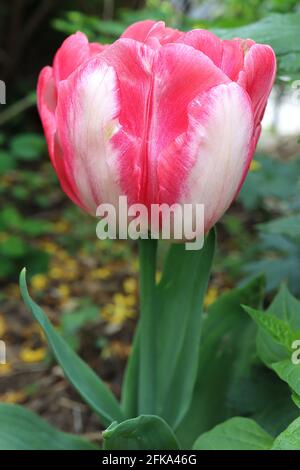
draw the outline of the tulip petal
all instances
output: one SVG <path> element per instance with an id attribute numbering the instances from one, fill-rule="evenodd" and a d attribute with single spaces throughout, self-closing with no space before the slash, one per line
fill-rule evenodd
<path id="1" fill-rule="evenodd" d="M 129 201 L 140 202 L 145 204 L 158 203 L 161 195 L 165 202 L 169 202 L 180 189 L 180 183 L 183 178 L 188 163 L 182 162 L 180 171 L 173 177 L 172 190 L 165 190 L 164 178 L 168 179 L 172 165 L 171 156 L 169 161 L 160 166 L 159 160 L 165 149 L 171 145 L 176 138 L 187 130 L 188 122 L 187 108 L 190 102 L 200 93 L 220 83 L 226 83 L 230 80 L 221 70 L 216 67 L 210 59 L 200 52 L 184 44 L 169 44 L 155 51 L 145 45 L 129 39 L 121 39 L 103 53 L 102 57 L 112 65 L 116 71 L 119 81 L 120 90 L 121 110 L 119 118 L 122 129 L 120 133 L 115 136 L 115 145 L 123 150 L 120 159 L 120 171 L 121 183 L 124 193 L 128 195 Z"/>
<path id="2" fill-rule="evenodd" d="M 262 119 L 270 92 L 275 79 L 276 71 L 276 60 L 274 52 L 270 46 L 256 44 L 251 47 L 245 56 L 244 67 L 239 76 L 238 83 L 246 89 L 251 99 L 253 107 L 255 127 L 259 124 Z"/>
<path id="3" fill-rule="evenodd" d="M 86 210 L 86 209 L 80 201 L 77 195 L 72 178 L 70 180 L 66 167 L 66 163 L 63 158 L 58 140 L 57 139 L 57 130 L 55 113 L 57 102 L 57 92 L 53 75 L 53 69 L 50 67 L 45 67 L 41 72 L 38 79 L 37 96 L 38 107 L 42 122 L 45 134 L 51 161 L 60 181 L 63 190 L 74 203 Z"/>
<path id="4" fill-rule="evenodd" d="M 59 130 L 58 137 L 63 157 L 68 173 L 75 183 L 81 202 L 95 216 L 96 209 L 102 201 L 114 204 L 119 193 L 117 181 L 117 169 L 116 154 L 111 144 L 111 138 L 119 128 L 117 117 L 119 112 L 118 83 L 114 69 L 106 64 L 99 55 L 85 63 L 82 67 L 67 79 L 61 82 L 58 87 L 57 124 Z"/>
<path id="5" fill-rule="evenodd" d="M 38 79 L 37 92 L 37 100 L 38 108 L 41 118 L 51 159 L 53 161 L 54 136 L 56 131 L 55 112 L 57 98 L 56 95 L 56 91 L 52 67 L 46 66 L 41 71 Z"/>
<path id="6" fill-rule="evenodd" d="M 178 142 L 177 151 L 182 159 L 192 159 L 194 163 L 185 182 L 184 189 L 180 199 L 181 203 L 193 203 L 204 204 L 205 218 L 205 229 L 208 230 L 222 215 L 231 204 L 251 159 L 253 151 L 253 117 L 251 103 L 247 94 L 244 90 L 235 83 L 220 85 L 201 95 L 194 100 L 189 109 L 189 128 L 187 134 Z"/>
<path id="7" fill-rule="evenodd" d="M 222 58 L 221 62 L 220 67 L 228 76 L 231 80 L 236 81 L 238 78 L 240 72 L 243 68 L 244 64 L 244 55 L 243 40 L 222 40 Z"/>
<path id="8" fill-rule="evenodd" d="M 138 41 L 146 43 L 153 38 L 157 38 L 161 44 L 171 43 L 177 40 L 183 33 L 175 29 L 170 28 L 166 27 L 163 21 L 156 22 L 152 20 L 146 20 L 144 21 L 137 22 L 127 28 L 124 32 L 121 37 L 124 38 L 134 39 Z"/>
<path id="9" fill-rule="evenodd" d="M 221 65 L 223 49 L 222 42 L 218 37 L 211 32 L 203 29 L 196 29 L 183 34 L 177 41 L 193 47 L 193 48 L 202 52 L 206 55 L 213 61 L 215 65 L 219 67 Z"/>
<path id="10" fill-rule="evenodd" d="M 84 62 L 92 56 L 102 51 L 106 47 L 96 43 L 89 44 L 87 37 L 82 32 L 77 32 L 66 39 L 56 53 L 53 64 L 54 76 L 57 83 L 60 81 L 65 79 Z"/>

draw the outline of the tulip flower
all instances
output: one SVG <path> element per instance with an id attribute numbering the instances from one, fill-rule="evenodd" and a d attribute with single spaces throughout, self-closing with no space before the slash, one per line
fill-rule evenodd
<path id="1" fill-rule="evenodd" d="M 261 122 L 275 76 L 276 60 L 272 48 L 247 39 L 222 40 L 207 30 L 193 30 L 185 33 L 166 27 L 163 22 L 145 21 L 131 25 L 116 42 L 110 45 L 90 44 L 85 35 L 79 32 L 66 39 L 56 54 L 52 67 L 47 66 L 41 71 L 38 84 L 38 105 L 52 162 L 64 192 L 81 208 L 94 215 L 101 202 L 116 205 L 120 196 L 127 196 L 129 204 L 140 203 L 150 208 L 151 204 L 203 204 L 205 209 L 205 231 L 213 226 L 234 200 L 246 176 L 261 130 Z"/>

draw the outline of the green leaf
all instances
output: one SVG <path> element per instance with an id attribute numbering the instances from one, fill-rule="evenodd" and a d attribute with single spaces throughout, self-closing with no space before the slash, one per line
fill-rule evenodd
<path id="1" fill-rule="evenodd" d="M 300 395 L 299 395 L 294 392 L 292 394 L 292 399 L 295 404 L 299 409 L 300 407 Z"/>
<path id="2" fill-rule="evenodd" d="M 140 341 L 139 328 L 138 324 L 134 337 L 131 352 L 129 357 L 124 376 L 122 387 L 122 408 L 126 417 L 131 418 L 135 417 L 138 413 L 138 390 L 140 362 L 140 354 L 139 347 Z"/>
<path id="3" fill-rule="evenodd" d="M 300 303 L 296 298 L 291 295 L 285 285 L 282 285 L 278 293 L 269 307 L 266 313 L 262 314 L 267 317 L 269 316 L 278 320 L 283 328 L 283 337 L 276 337 L 264 328 L 260 328 L 257 337 L 257 350 L 259 355 L 262 360 L 268 367 L 272 367 L 272 364 L 291 357 L 292 345 L 294 339 L 297 339 L 297 332 L 300 328 Z"/>
<path id="4" fill-rule="evenodd" d="M 300 364 L 293 364 L 291 358 L 272 364 L 272 367 L 279 377 L 289 385 L 293 391 L 300 395 Z"/>
<path id="5" fill-rule="evenodd" d="M 160 417 L 152 415 L 142 415 L 136 418 L 130 419 L 119 424 L 113 423 L 107 430 L 103 432 L 104 444 L 104 449 L 109 450 L 179 450 L 179 445 L 173 432 L 166 422 Z"/>
<path id="6" fill-rule="evenodd" d="M 254 421 L 247 418 L 235 417 L 217 426 L 211 430 L 201 435 L 196 441 L 193 447 L 196 450 L 267 450 L 271 448 L 274 439 Z"/>
<path id="7" fill-rule="evenodd" d="M 15 169 L 16 165 L 16 163 L 13 157 L 7 152 L 0 150 L 0 175 L 1 173 L 3 174 L 11 170 Z"/>
<path id="8" fill-rule="evenodd" d="M 123 415 L 117 400 L 108 388 L 87 364 L 84 363 L 55 330 L 42 310 L 30 297 L 27 289 L 25 273 L 25 269 L 21 272 L 20 279 L 20 287 L 22 296 L 25 303 L 43 330 L 54 355 L 64 371 L 67 378 L 72 384 L 86 402 L 101 418 L 105 424 L 110 424 L 113 420 L 122 421 Z"/>
<path id="9" fill-rule="evenodd" d="M 0 450 L 92 450 L 97 448 L 94 445 L 74 435 L 64 433 L 54 428 L 30 411 L 18 405 L 4 404 L 0 404 Z"/>
<path id="10" fill-rule="evenodd" d="M 159 313 L 157 317 L 157 351 L 156 355 L 158 359 L 157 368 L 157 414 L 165 419 L 173 428 L 177 427 L 187 411 L 191 400 L 196 379 L 201 330 L 203 300 L 208 284 L 215 247 L 215 233 L 213 229 L 208 236 L 202 249 L 195 251 L 187 251 L 184 244 L 173 244 L 170 249 L 165 264 L 161 281 L 158 287 L 158 303 Z"/>
<path id="11" fill-rule="evenodd" d="M 197 379 L 193 391 L 193 398 L 186 415 L 177 432 L 180 442 L 189 449 L 199 434 L 206 431 L 228 417 L 229 410 L 228 405 L 229 395 L 232 389 L 236 389 L 238 384 L 248 382 L 248 377 L 255 353 L 255 326 L 240 307 L 243 302 L 258 308 L 262 301 L 264 282 L 263 278 L 259 277 L 253 280 L 244 287 L 224 293 L 209 309 L 203 320 L 201 339 L 198 363 Z"/>
<path id="12" fill-rule="evenodd" d="M 267 223 L 261 224 L 258 225 L 258 228 L 266 233 L 273 234 L 277 234 L 284 235 L 290 238 L 294 238 L 296 240 L 300 240 L 300 214 L 289 216 L 278 218 Z"/>
<path id="13" fill-rule="evenodd" d="M 263 312 L 244 306 L 244 309 L 262 330 L 268 333 L 273 340 L 282 346 L 288 351 L 292 351 L 292 344 L 295 338 L 295 333 L 287 322 L 278 318 L 275 316 L 268 313 Z"/>
<path id="14" fill-rule="evenodd" d="M 38 134 L 32 133 L 25 134 L 21 134 L 14 137 L 11 142 L 10 149 L 13 155 L 17 158 L 23 160 L 30 161 L 35 160 L 40 157 L 45 149 L 45 141 L 43 136 Z"/>
<path id="15" fill-rule="evenodd" d="M 272 450 L 300 450 L 300 418 L 298 418 L 290 424 L 287 429 L 280 434 L 275 440 L 271 449 Z"/>
<path id="16" fill-rule="evenodd" d="M 254 23 L 246 25 L 241 27 L 225 29 L 220 29 L 214 30 L 215 33 L 224 39 L 231 39 L 236 37 L 245 38 L 250 38 L 261 44 L 267 44 L 271 45 L 280 61 L 287 54 L 300 52 L 300 32 L 299 28 L 300 18 L 300 13 L 290 13 L 288 14 L 275 14 L 265 17 Z M 293 56 L 290 55 L 289 59 L 293 59 L 298 62 L 298 53 Z M 289 63 L 289 69 L 291 66 Z"/>

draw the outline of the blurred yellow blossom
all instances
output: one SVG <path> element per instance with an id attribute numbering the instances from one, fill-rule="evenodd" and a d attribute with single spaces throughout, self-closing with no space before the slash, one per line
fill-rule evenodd
<path id="1" fill-rule="evenodd" d="M 161 271 L 157 271 L 155 276 L 156 282 L 157 283 L 159 283 L 161 279 L 162 275 L 162 272 Z"/>
<path id="2" fill-rule="evenodd" d="M 112 357 L 117 357 L 122 359 L 126 359 L 129 355 L 131 350 L 131 346 L 120 341 L 117 340 L 109 342 L 102 351 L 101 356 L 104 359 L 108 359 Z"/>
<path id="3" fill-rule="evenodd" d="M 125 292 L 125 293 L 129 294 L 133 294 L 137 289 L 137 281 L 136 279 L 131 277 L 124 280 L 123 284 L 123 288 Z"/>
<path id="4" fill-rule="evenodd" d="M 31 285 L 34 290 L 38 291 L 43 290 L 47 287 L 48 281 L 47 277 L 43 274 L 35 274 L 31 279 Z"/>
<path id="5" fill-rule="evenodd" d="M 0 376 L 5 376 L 9 375 L 12 371 L 12 367 L 11 364 L 7 363 L 3 364 L 0 363 Z"/>
<path id="6" fill-rule="evenodd" d="M 207 307 L 211 305 L 211 304 L 215 302 L 218 297 L 218 291 L 215 287 L 211 287 L 207 292 L 204 299 L 204 306 Z"/>
<path id="7" fill-rule="evenodd" d="M 101 280 L 105 280 L 109 278 L 111 276 L 112 272 L 110 269 L 106 268 L 99 268 L 91 271 L 91 278 L 95 280 L 99 279 Z"/>
<path id="8" fill-rule="evenodd" d="M 0 395 L 0 402 L 12 404 L 15 404 L 24 402 L 26 399 L 26 394 L 24 391 L 20 390 L 18 391 L 10 391 Z"/>
<path id="9" fill-rule="evenodd" d="M 41 244 L 41 247 L 49 254 L 55 254 L 59 249 L 58 245 L 55 244 L 55 243 L 47 241 L 43 241 Z"/>
<path id="10" fill-rule="evenodd" d="M 60 234 L 67 233 L 70 229 L 70 224 L 67 222 L 63 220 L 61 220 L 59 221 L 54 223 L 53 225 L 53 229 L 54 233 Z"/>
<path id="11" fill-rule="evenodd" d="M 134 318 L 136 314 L 135 310 L 129 307 L 124 303 L 119 302 L 114 304 L 112 303 L 106 305 L 102 308 L 101 313 L 102 318 L 109 324 L 118 325 L 122 324 L 128 319 Z"/>
<path id="12" fill-rule="evenodd" d="M 0 339 L 4 336 L 7 330 L 7 327 L 5 319 L 3 315 L 1 313 L 0 315 Z"/>
<path id="13" fill-rule="evenodd" d="M 54 266 L 50 268 L 49 273 L 49 277 L 54 280 L 59 280 L 64 278 L 64 269 L 58 266 Z"/>
<path id="14" fill-rule="evenodd" d="M 66 284 L 60 284 L 57 288 L 56 290 L 58 295 L 61 300 L 67 300 L 70 296 L 70 287 Z"/>
<path id="15" fill-rule="evenodd" d="M 22 362 L 28 363 L 32 363 L 41 362 L 45 359 L 47 351 L 46 348 L 40 347 L 42 348 L 32 349 L 28 347 L 24 347 L 20 352 L 19 356 Z"/>

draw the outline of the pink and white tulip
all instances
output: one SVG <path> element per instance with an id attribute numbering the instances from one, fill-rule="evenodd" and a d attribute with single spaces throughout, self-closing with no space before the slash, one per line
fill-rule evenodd
<path id="1" fill-rule="evenodd" d="M 56 54 L 52 67 L 47 66 L 41 71 L 38 84 L 38 105 L 52 162 L 64 191 L 80 207 L 94 215 L 100 203 L 116 204 L 120 195 L 127 196 L 128 204 L 141 203 L 148 207 L 152 204 L 194 203 L 205 204 L 205 230 L 209 229 L 224 213 L 237 195 L 247 173 L 261 130 L 261 122 L 275 76 L 276 62 L 272 48 L 247 39 L 222 40 L 206 30 L 195 30 L 185 33 L 165 27 L 163 22 L 145 21 L 131 25 L 113 45 L 89 44 L 85 35 L 79 32 L 66 39 Z"/>

